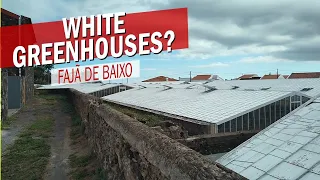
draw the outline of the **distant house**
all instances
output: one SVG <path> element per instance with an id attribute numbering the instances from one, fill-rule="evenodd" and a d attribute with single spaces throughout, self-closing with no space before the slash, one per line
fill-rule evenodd
<path id="1" fill-rule="evenodd" d="M 191 80 L 191 78 L 183 78 L 179 77 L 179 81 L 190 82 Z"/>
<path id="2" fill-rule="evenodd" d="M 270 79 L 284 79 L 288 78 L 283 75 L 274 75 L 268 74 L 270 75 L 264 75 L 261 79 L 261 80 Z"/>
<path id="3" fill-rule="evenodd" d="M 288 79 L 289 75 L 284 75 L 282 76 L 286 79 Z"/>
<path id="4" fill-rule="evenodd" d="M 245 74 L 236 79 L 239 80 L 249 80 L 260 79 L 261 77 L 256 74 Z"/>
<path id="5" fill-rule="evenodd" d="M 193 77 L 191 81 L 193 82 L 206 81 L 220 80 L 224 80 L 222 78 L 217 75 L 195 75 L 197 76 Z"/>
<path id="6" fill-rule="evenodd" d="M 304 73 L 293 73 L 287 78 L 290 79 L 294 79 L 309 78 L 320 78 L 320 72 L 308 72 Z"/>
<path id="7" fill-rule="evenodd" d="M 143 82 L 158 82 L 173 81 L 179 81 L 177 80 L 176 79 L 163 76 L 158 76 L 156 77 L 142 81 Z"/>

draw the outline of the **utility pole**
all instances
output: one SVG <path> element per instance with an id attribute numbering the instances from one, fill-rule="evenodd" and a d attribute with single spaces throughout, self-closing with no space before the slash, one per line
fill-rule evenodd
<path id="1" fill-rule="evenodd" d="M 191 70 L 190 73 L 190 83 L 192 78 L 191 77 Z"/>
<path id="2" fill-rule="evenodd" d="M 278 77 L 278 68 L 277 70 L 277 79 Z"/>
<path id="3" fill-rule="evenodd" d="M 127 79 L 127 85 L 128 83 L 128 77 Z"/>
<path id="4" fill-rule="evenodd" d="M 19 40 L 19 44 L 21 44 L 21 29 L 22 19 L 21 18 L 23 17 L 19 16 L 18 23 L 19 26 L 18 31 Z M 20 66 L 19 70 L 18 74 L 19 72 L 19 77 L 21 77 L 21 68 Z"/>

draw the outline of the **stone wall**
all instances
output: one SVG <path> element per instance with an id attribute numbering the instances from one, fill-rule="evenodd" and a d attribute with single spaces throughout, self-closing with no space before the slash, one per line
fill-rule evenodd
<path id="1" fill-rule="evenodd" d="M 206 135 L 194 137 L 192 137 L 185 139 L 181 139 L 177 141 L 200 153 L 204 155 L 214 154 L 221 153 L 229 152 L 231 150 L 235 148 L 250 138 L 258 132 L 259 131 L 247 131 L 249 132 L 235 133 L 222 133 L 211 135 Z"/>
<path id="2" fill-rule="evenodd" d="M 235 179 L 240 180 L 245 178 L 218 164 L 214 164 L 206 160 L 202 155 L 161 133 L 154 130 L 140 122 L 115 110 L 104 104 L 101 100 L 94 96 L 81 93 L 75 90 L 69 90 L 69 96 L 73 102 L 75 108 L 80 115 L 85 127 L 85 133 L 93 150 L 97 155 L 107 174 L 108 179 L 129 180 L 163 180 L 169 179 L 174 180 L 228 180 Z"/>
<path id="3" fill-rule="evenodd" d="M 164 121 L 160 123 L 159 122 L 157 126 L 151 127 L 152 129 L 156 130 L 161 133 L 164 134 L 173 139 L 177 139 L 186 138 L 188 137 L 188 131 L 182 129 L 180 126 L 176 125 L 169 121 Z"/>
<path id="4" fill-rule="evenodd" d="M 1 69 L 1 121 L 5 121 L 7 120 L 8 110 L 8 73 L 6 69 Z"/>
<path id="5" fill-rule="evenodd" d="M 25 105 L 25 103 L 29 103 L 32 98 L 34 94 L 34 68 L 32 67 L 24 67 L 23 70 L 24 72 L 22 73 L 23 79 L 24 87 L 22 90 L 25 97 L 23 100 Z M 30 18 L 23 16 L 21 16 L 21 24 L 32 24 L 32 22 Z M 22 34 L 22 36 L 26 35 L 29 36 L 33 36 L 34 38 L 34 34 Z M 32 26 L 29 27 L 32 28 Z M 27 31 L 30 32 L 32 31 Z"/>
<path id="6" fill-rule="evenodd" d="M 24 86 L 23 91 L 25 92 L 23 92 L 25 96 L 24 101 L 25 103 L 29 103 L 32 98 L 34 94 L 34 71 L 33 67 L 26 67 L 25 70 L 25 76 L 23 78 Z"/>
<path id="7" fill-rule="evenodd" d="M 183 127 L 183 129 L 187 130 L 189 135 L 192 136 L 206 134 L 211 134 L 211 126 L 209 125 L 203 124 L 199 124 L 192 122 L 190 122 L 178 119 L 172 118 L 170 118 L 170 121 L 174 122 L 174 123 L 179 125 L 179 126 Z"/>

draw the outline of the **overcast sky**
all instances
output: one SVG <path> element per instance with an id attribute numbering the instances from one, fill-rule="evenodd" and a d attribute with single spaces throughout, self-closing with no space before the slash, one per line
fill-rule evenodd
<path id="1" fill-rule="evenodd" d="M 64 17 L 78 16 L 125 11 L 126 13 L 175 8 L 188 7 L 189 25 L 189 49 L 174 52 L 170 54 L 165 53 L 155 56 L 134 57 L 133 60 L 141 60 L 141 79 L 159 75 L 169 76 L 174 78 L 190 76 L 188 71 L 192 71 L 192 75 L 201 74 L 217 74 L 224 78 L 230 79 L 245 73 L 256 73 L 260 75 L 275 73 L 278 69 L 280 74 L 290 74 L 291 72 L 320 71 L 320 10 L 320 3 L 316 0 L 295 1 L 291 0 L 157 0 L 124 0 L 120 1 L 102 0 L 19 0 L 6 0 L 2 2 L 4 8 L 16 13 L 31 17 L 34 23 L 60 20 Z M 125 62 L 129 58 L 123 58 Z"/>

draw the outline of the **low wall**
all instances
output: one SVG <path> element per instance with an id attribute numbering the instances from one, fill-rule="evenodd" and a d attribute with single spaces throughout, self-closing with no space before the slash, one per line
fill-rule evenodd
<path id="1" fill-rule="evenodd" d="M 211 135 L 206 135 L 194 137 L 192 137 L 185 139 L 178 140 L 178 143 L 179 142 L 200 153 L 204 155 L 214 154 L 228 152 L 247 140 L 257 133 L 259 131 L 247 131 L 249 132 L 233 133 L 222 133 Z"/>
<path id="2" fill-rule="evenodd" d="M 102 103 L 100 99 L 71 89 L 69 92 L 75 107 L 80 115 L 85 126 L 85 133 L 93 150 L 97 155 L 107 174 L 108 179 L 118 179 L 133 180 L 137 179 L 154 180 L 170 179 L 175 180 L 234 180 L 246 179 L 241 176 L 226 168 L 221 165 L 212 163 L 206 160 L 202 155 L 174 140 L 154 130 L 140 122 L 125 115 L 117 111 Z"/>

